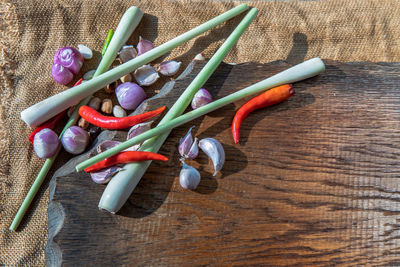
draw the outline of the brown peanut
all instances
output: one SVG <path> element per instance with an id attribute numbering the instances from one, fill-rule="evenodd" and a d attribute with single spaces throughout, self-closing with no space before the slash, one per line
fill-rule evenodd
<path id="1" fill-rule="evenodd" d="M 107 114 L 111 114 L 113 110 L 113 105 L 111 99 L 104 99 L 102 103 L 101 110 L 103 112 Z"/>
<path id="2" fill-rule="evenodd" d="M 132 81 L 132 77 L 129 73 L 120 78 L 121 82 L 123 83 L 127 82 L 131 82 Z"/>
<path id="3" fill-rule="evenodd" d="M 82 128 L 83 129 L 87 129 L 89 126 L 89 124 L 85 119 L 81 118 L 80 119 L 78 122 L 78 126 Z"/>

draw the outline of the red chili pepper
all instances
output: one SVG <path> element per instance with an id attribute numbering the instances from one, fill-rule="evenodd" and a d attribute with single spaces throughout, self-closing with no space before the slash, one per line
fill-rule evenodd
<path id="1" fill-rule="evenodd" d="M 67 110 L 65 110 L 63 111 L 36 128 L 35 129 L 29 136 L 29 140 L 33 145 L 33 141 L 36 134 L 37 133 L 43 129 L 46 128 L 52 129 L 56 126 L 57 122 L 61 120 L 65 114 L 66 114 Z"/>
<path id="2" fill-rule="evenodd" d="M 283 102 L 291 96 L 295 94 L 295 92 L 291 85 L 283 85 L 271 89 L 253 98 L 243 105 L 236 113 L 232 123 L 232 132 L 235 144 L 239 143 L 240 133 L 240 128 L 241 124 L 246 117 L 252 112 L 259 109 Z"/>
<path id="3" fill-rule="evenodd" d="M 88 173 L 97 171 L 117 164 L 121 164 L 142 161 L 153 160 L 168 161 L 168 158 L 160 154 L 151 152 L 141 151 L 126 151 L 124 152 L 120 152 L 87 168 L 83 170 Z"/>
<path id="4" fill-rule="evenodd" d="M 123 117 L 123 118 L 108 116 L 104 116 L 94 109 L 88 106 L 81 106 L 79 110 L 80 116 L 88 122 L 96 126 L 101 127 L 107 129 L 124 129 L 143 122 L 148 120 L 160 114 L 165 110 L 165 106 L 155 110 L 141 114 L 133 116 Z"/>
<path id="5" fill-rule="evenodd" d="M 66 114 L 67 110 L 65 110 L 63 111 L 36 128 L 29 136 L 29 140 L 33 145 L 33 141 L 36 134 L 38 132 L 45 128 L 53 129 L 56 125 L 63 117 Z M 81 79 L 77 81 L 74 85 L 75 86 L 76 86 L 82 83 L 83 79 L 82 77 Z"/>

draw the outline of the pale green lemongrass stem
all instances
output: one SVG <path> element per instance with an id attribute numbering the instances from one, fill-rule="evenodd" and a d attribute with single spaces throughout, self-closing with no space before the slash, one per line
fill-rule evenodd
<path id="1" fill-rule="evenodd" d="M 109 45 L 94 75 L 95 76 L 99 75 L 108 69 L 116 58 L 117 53 L 129 38 L 139 23 L 143 15 L 142 11 L 136 7 L 132 6 L 123 14 Z M 46 160 L 18 211 L 12 223 L 9 228 L 11 231 L 15 231 L 19 225 L 23 217 L 41 186 L 49 171 L 56 159 L 61 149 L 61 146 L 54 156 Z M 67 122 L 59 136 L 60 140 L 62 135 L 69 127 L 75 124 L 79 118 L 78 110 L 80 106 L 85 105 L 90 101 L 91 95 L 80 102 Z"/>
<path id="2" fill-rule="evenodd" d="M 325 66 L 321 59 L 317 58 L 316 57 L 275 75 L 246 88 L 214 101 L 204 106 L 180 116 L 164 124 L 160 125 L 137 136 L 124 142 L 77 165 L 75 170 L 80 171 L 92 165 L 136 144 L 140 143 L 150 138 L 171 130 L 176 127 L 182 125 L 199 117 L 240 99 L 266 90 L 280 85 L 292 83 L 314 76 L 325 70 Z"/>
<path id="3" fill-rule="evenodd" d="M 209 78 L 227 54 L 250 24 L 257 14 L 257 9 L 253 8 L 248 13 L 207 63 L 163 118 L 158 125 L 162 125 L 182 114 L 190 103 L 194 95 L 204 84 Z M 107 186 L 99 202 L 99 208 L 114 213 L 118 211 L 123 205 L 131 194 L 151 163 L 150 161 L 126 164 L 121 171 L 116 174 Z M 151 152 L 157 152 L 168 137 L 169 131 L 145 141 L 139 150 Z"/>
<path id="4" fill-rule="evenodd" d="M 21 118 L 30 126 L 35 126 L 44 122 L 58 113 L 62 110 L 74 105 L 82 99 L 94 93 L 110 83 L 131 72 L 142 65 L 146 64 L 170 51 L 176 47 L 229 19 L 247 10 L 248 6 L 244 3 L 230 10 L 223 14 L 218 16 L 175 38 L 147 52 L 96 77 L 78 86 L 71 88 L 44 100 L 26 109 L 21 112 Z"/>

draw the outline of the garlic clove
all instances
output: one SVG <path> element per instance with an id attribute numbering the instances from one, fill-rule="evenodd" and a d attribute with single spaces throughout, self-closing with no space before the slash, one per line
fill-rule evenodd
<path id="1" fill-rule="evenodd" d="M 144 86 L 148 86 L 153 84 L 158 80 L 159 76 L 155 69 L 151 66 L 149 65 L 144 65 L 135 70 L 134 75 L 135 78 L 139 85 Z"/>
<path id="2" fill-rule="evenodd" d="M 198 139 L 196 136 L 195 139 L 189 151 L 186 156 L 186 157 L 190 159 L 194 159 L 198 156 L 198 152 L 199 152 L 197 141 L 198 143 Z"/>
<path id="3" fill-rule="evenodd" d="M 181 186 L 186 189 L 192 190 L 196 189 L 201 179 L 200 174 L 196 169 L 184 163 L 179 176 L 179 181 Z"/>
<path id="4" fill-rule="evenodd" d="M 125 47 L 124 45 L 118 54 L 120 59 L 121 60 L 123 64 L 124 63 L 136 57 L 137 56 L 137 52 L 135 48 L 131 45 L 125 45 Z"/>
<path id="5" fill-rule="evenodd" d="M 120 144 L 122 142 L 111 140 L 106 140 L 102 142 L 97 146 L 97 153 L 101 153 L 111 148 Z"/>
<path id="6" fill-rule="evenodd" d="M 80 44 L 79 43 L 78 48 L 79 52 L 81 53 L 84 59 L 91 59 L 93 57 L 93 53 L 91 49 L 88 47 L 84 45 Z"/>
<path id="7" fill-rule="evenodd" d="M 175 75 L 178 71 L 182 63 L 183 62 L 173 61 L 167 61 L 160 63 L 160 64 L 157 69 L 158 72 L 165 76 L 170 76 Z"/>
<path id="8" fill-rule="evenodd" d="M 118 172 L 121 168 L 113 166 L 113 167 L 108 168 L 101 170 L 97 172 L 91 172 L 90 175 L 91 179 L 96 183 L 100 184 L 104 184 L 108 183 L 113 176 L 114 175 Z"/>
<path id="9" fill-rule="evenodd" d="M 214 167 L 215 171 L 213 175 L 214 176 L 221 170 L 224 164 L 225 160 L 225 153 L 223 148 L 220 142 L 213 138 L 205 138 L 201 140 L 200 139 L 199 145 L 200 149 L 212 160 Z"/>
<path id="10" fill-rule="evenodd" d="M 206 89 L 202 88 L 197 91 L 192 100 L 191 105 L 192 109 L 196 109 L 205 105 L 211 102 L 212 102 L 212 97 L 211 95 Z"/>
<path id="11" fill-rule="evenodd" d="M 119 105 L 115 105 L 113 108 L 113 113 L 114 117 L 120 117 L 118 118 L 126 117 L 127 115 L 126 111 L 120 106 Z"/>
<path id="12" fill-rule="evenodd" d="M 188 154 L 191 148 L 193 143 L 193 139 L 191 133 L 191 132 L 194 127 L 195 126 L 192 126 L 184 137 L 180 139 L 178 150 L 181 156 L 185 158 L 187 158 L 187 154 Z"/>
<path id="13" fill-rule="evenodd" d="M 151 127 L 152 121 L 148 121 L 146 122 L 137 124 L 131 127 L 129 131 L 128 130 L 127 140 L 128 140 L 151 129 Z M 141 145 L 142 144 L 137 144 L 133 146 L 123 151 L 135 151 L 139 149 Z"/>
<path id="14" fill-rule="evenodd" d="M 205 60 L 205 58 L 203 54 L 204 53 L 200 53 L 195 56 L 194 60 L 203 61 Z"/>
<path id="15" fill-rule="evenodd" d="M 83 80 L 87 81 L 88 80 L 92 79 L 96 71 L 97 70 L 91 70 L 87 72 L 83 75 Z"/>
<path id="16" fill-rule="evenodd" d="M 137 45 L 137 52 L 138 52 L 137 56 L 139 56 L 154 48 L 154 44 L 151 41 L 144 39 L 140 36 L 139 37 L 139 41 Z"/>

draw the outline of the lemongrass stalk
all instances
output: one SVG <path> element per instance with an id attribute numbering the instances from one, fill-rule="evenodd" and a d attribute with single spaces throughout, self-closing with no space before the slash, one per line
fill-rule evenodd
<path id="1" fill-rule="evenodd" d="M 164 124 L 182 114 L 190 103 L 191 100 L 195 94 L 205 83 L 216 69 L 227 54 L 257 15 L 257 9 L 253 8 L 248 13 L 203 68 L 194 79 L 159 123 L 159 125 Z M 151 163 L 151 161 L 145 161 L 145 162 L 126 164 L 121 171 L 116 174 L 107 186 L 99 202 L 99 208 L 114 213 L 120 209 L 129 197 Z M 139 150 L 151 152 L 157 152 L 168 137 L 170 131 L 156 137 L 151 138 L 144 143 Z"/>
<path id="2" fill-rule="evenodd" d="M 94 77 L 101 74 L 109 68 L 115 59 L 119 51 L 129 38 L 139 23 L 143 16 L 143 12 L 139 8 L 132 6 L 124 13 L 111 40 L 108 40 L 109 44 L 95 73 Z M 35 196 L 40 188 L 50 169 L 54 163 L 61 149 L 61 146 L 54 156 L 46 160 L 36 178 L 23 202 L 20 207 L 9 228 L 9 230 L 14 231 L 16 230 Z M 79 118 L 78 110 L 80 106 L 85 105 L 90 101 L 91 95 L 80 102 L 67 122 L 59 136 L 60 140 L 62 135 L 69 127 L 75 124 Z M 107 38 L 109 38 L 108 34 Z"/>
<path id="3" fill-rule="evenodd" d="M 105 53 L 113 36 L 114 34 L 114 33 L 113 29 L 109 29 L 109 31 L 107 35 L 106 39 L 101 52 L 101 53 L 103 57 Z"/>
<path id="4" fill-rule="evenodd" d="M 137 68 L 163 55 L 185 42 L 197 36 L 227 20 L 247 10 L 248 6 L 244 3 L 222 14 L 171 40 L 149 51 L 94 78 L 78 86 L 62 92 L 46 99 L 26 109 L 21 112 L 21 118 L 30 126 L 36 126 L 44 122 L 58 113 L 62 110 L 74 105 L 82 99 L 94 93 L 114 81 L 131 72 Z"/>
<path id="5" fill-rule="evenodd" d="M 319 58 L 314 58 L 309 60 L 288 69 L 273 76 L 234 93 L 212 102 L 204 106 L 180 116 L 164 124 L 160 125 L 137 136 L 124 142 L 77 165 L 75 170 L 80 171 L 98 162 L 134 145 L 142 142 L 150 138 L 169 131 L 178 126 L 182 125 L 199 117 L 245 97 L 255 94 L 280 85 L 292 83 L 317 75 L 326 69 L 323 61 Z"/>

